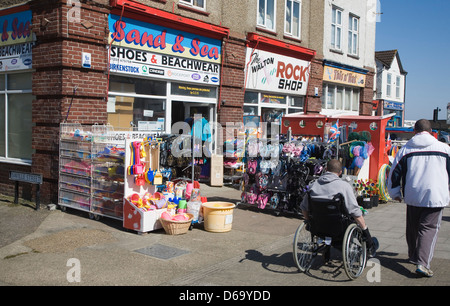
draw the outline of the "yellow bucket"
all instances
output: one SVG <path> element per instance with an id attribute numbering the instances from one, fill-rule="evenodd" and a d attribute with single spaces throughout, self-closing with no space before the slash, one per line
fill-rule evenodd
<path id="1" fill-rule="evenodd" d="M 233 218 L 233 209 L 235 208 L 235 204 L 226 202 L 207 202 L 202 204 L 203 209 L 204 223 L 204 227 L 206 231 L 213 232 L 227 232 L 231 230 Z"/>

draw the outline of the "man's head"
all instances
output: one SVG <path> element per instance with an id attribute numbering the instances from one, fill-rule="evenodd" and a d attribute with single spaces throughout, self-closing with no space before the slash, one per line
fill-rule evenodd
<path id="1" fill-rule="evenodd" d="M 327 164 L 327 171 L 337 174 L 339 176 L 342 172 L 342 165 L 340 161 L 336 159 L 331 159 Z"/>
<path id="2" fill-rule="evenodd" d="M 430 133 L 432 132 L 431 125 L 430 121 L 429 121 L 425 119 L 421 119 L 416 122 L 414 127 L 414 131 L 416 134 L 418 133 L 425 132 L 423 131 Z"/>

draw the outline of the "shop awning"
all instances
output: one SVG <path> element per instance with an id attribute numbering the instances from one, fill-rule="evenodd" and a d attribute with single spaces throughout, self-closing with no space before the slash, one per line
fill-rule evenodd
<path id="1" fill-rule="evenodd" d="M 267 37 L 254 33 L 248 33 L 247 38 L 247 43 L 249 47 L 257 47 L 257 48 L 276 53 L 292 56 L 304 60 L 311 61 L 316 54 L 315 50 L 310 49 L 296 45 L 291 44 L 275 39 Z"/>

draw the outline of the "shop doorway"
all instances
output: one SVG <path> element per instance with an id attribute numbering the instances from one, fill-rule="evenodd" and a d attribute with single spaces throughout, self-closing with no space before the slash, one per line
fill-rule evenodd
<path id="1" fill-rule="evenodd" d="M 172 122 L 172 126 L 177 122 L 187 122 L 192 127 L 191 119 L 193 118 L 195 114 L 201 114 L 201 116 L 209 122 L 215 122 L 215 105 L 213 104 L 202 103 L 198 103 L 179 101 L 172 101 L 172 113 L 171 118 Z"/>
<path id="2" fill-rule="evenodd" d="M 176 124 L 180 122 L 187 123 L 189 124 L 189 134 L 192 135 L 192 130 L 195 116 L 200 113 L 201 121 L 196 121 L 195 126 L 195 136 L 196 134 L 195 142 L 198 146 L 194 144 L 194 147 L 198 150 L 194 152 L 196 168 L 196 172 L 199 176 L 200 179 L 209 179 L 211 170 L 210 157 L 216 151 L 215 136 L 215 132 L 211 125 L 206 123 L 212 123 L 216 120 L 215 107 L 215 103 L 204 103 L 180 101 L 172 101 L 172 110 L 171 114 L 172 126 L 171 134 L 186 134 L 187 130 L 182 129 L 178 130 L 174 130 Z M 191 174 L 182 174 L 187 177 L 191 177 Z M 187 173 L 192 170 L 186 168 L 183 170 L 188 170 Z M 177 125 L 181 127 L 183 125 Z"/>

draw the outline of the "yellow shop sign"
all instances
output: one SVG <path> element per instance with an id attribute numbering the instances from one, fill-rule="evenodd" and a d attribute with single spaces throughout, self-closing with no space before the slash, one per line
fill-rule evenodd
<path id="1" fill-rule="evenodd" d="M 332 67 L 328 66 L 324 66 L 323 80 L 326 81 L 360 87 L 365 87 L 366 79 L 366 75 L 359 73 L 346 70 Z"/>

